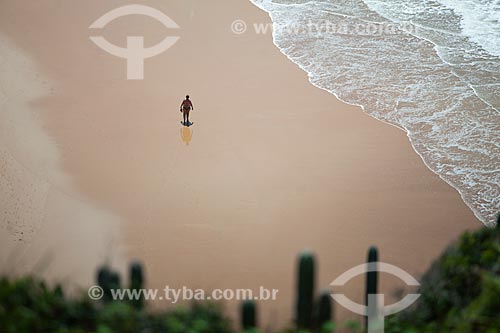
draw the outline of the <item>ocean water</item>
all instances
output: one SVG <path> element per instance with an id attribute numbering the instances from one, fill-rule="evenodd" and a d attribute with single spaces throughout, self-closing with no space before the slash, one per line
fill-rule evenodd
<path id="1" fill-rule="evenodd" d="M 281 51 L 308 73 L 311 83 L 334 94 L 345 102 L 361 106 L 366 113 L 380 120 L 396 126 L 406 131 L 413 147 L 429 168 L 457 190 L 478 218 L 487 225 L 493 225 L 500 208 L 500 1 L 482 0 L 250 0 L 256 5 L 269 13 L 273 23 L 273 41 Z"/>

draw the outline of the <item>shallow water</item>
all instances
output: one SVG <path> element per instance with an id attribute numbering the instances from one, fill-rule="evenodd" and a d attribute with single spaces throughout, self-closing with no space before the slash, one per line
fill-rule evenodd
<path id="1" fill-rule="evenodd" d="M 307 72 L 313 84 L 334 94 L 347 103 L 359 105 L 371 116 L 404 129 L 414 148 L 429 168 L 460 192 L 464 201 L 485 225 L 492 225 L 500 208 L 500 41 L 499 4 L 489 0 L 469 0 L 458 4 L 448 0 L 429 0 L 414 2 L 410 0 L 345 0 L 341 1 L 321 0 L 310 1 L 290 0 L 251 0 L 254 4 L 268 12 L 274 24 L 273 36 L 275 43 L 283 53 Z"/>

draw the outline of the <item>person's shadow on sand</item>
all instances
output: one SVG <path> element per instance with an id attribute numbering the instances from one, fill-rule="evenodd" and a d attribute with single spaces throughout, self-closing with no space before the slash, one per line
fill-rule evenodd
<path id="1" fill-rule="evenodd" d="M 186 143 L 186 145 L 189 145 L 190 141 L 192 140 L 193 132 L 190 127 L 184 126 L 180 128 L 180 133 L 182 141 Z"/>

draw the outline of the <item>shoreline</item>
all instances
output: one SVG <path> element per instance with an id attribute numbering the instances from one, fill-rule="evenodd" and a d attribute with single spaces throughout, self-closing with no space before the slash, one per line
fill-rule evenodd
<path id="1" fill-rule="evenodd" d="M 275 46 L 288 60 L 296 65 L 307 74 L 309 82 L 314 86 L 335 96 L 335 98 L 346 104 L 355 106 L 360 108 L 362 112 L 379 121 L 385 124 L 391 125 L 405 132 L 412 148 L 429 170 L 436 175 L 447 184 L 457 191 L 463 201 L 469 208 L 480 222 L 487 227 L 494 227 L 496 223 L 496 216 L 489 221 L 484 215 L 488 216 L 488 212 L 480 212 L 477 202 L 474 202 L 473 194 L 465 192 L 464 185 L 457 181 L 452 180 L 451 176 L 446 179 L 446 173 L 440 173 L 437 169 L 437 167 L 432 165 L 432 160 L 427 161 L 424 157 L 424 152 L 420 152 L 414 143 L 416 137 L 412 140 L 411 136 L 413 132 L 410 129 L 399 124 L 394 120 L 387 120 L 382 118 L 378 118 L 374 115 L 367 112 L 365 105 L 347 101 L 339 96 L 339 92 L 322 86 L 314 82 L 315 73 L 307 70 L 305 65 L 301 64 L 299 60 L 295 60 L 290 54 L 286 52 L 285 48 L 279 46 L 274 33 L 272 40 Z M 410 35 L 420 40 L 424 40 L 431 45 L 436 57 L 445 64 L 449 65 L 452 69 L 454 65 L 446 61 L 438 51 L 439 45 L 424 36 L 421 36 L 411 31 L 405 31 Z M 470 82 L 463 81 L 461 77 L 452 71 L 453 76 L 462 82 L 473 91 L 475 96 L 483 103 L 488 106 L 497 111 L 489 102 L 478 94 Z M 264 5 L 260 5 L 254 0 L 249 0 L 253 5 L 266 13 L 269 17 L 271 24 L 277 24 L 271 20 L 274 13 L 271 9 L 266 9 Z M 375 10 L 374 12 L 390 22 L 395 23 L 386 18 Z"/>
<path id="2" fill-rule="evenodd" d="M 63 157 L 63 168 L 74 180 L 79 191 L 127 222 L 123 229 L 128 257 L 143 259 L 150 289 L 186 285 L 193 288 L 279 288 L 281 298 L 275 303 L 261 304 L 262 326 L 282 327 L 289 322 L 293 304 L 293 276 L 296 253 L 310 247 L 318 256 L 320 268 L 317 285 L 324 288 L 340 273 L 364 260 L 367 247 L 376 242 L 383 258 L 415 274 L 421 273 L 444 248 L 463 231 L 481 227 L 472 213 L 455 192 L 421 162 L 402 133 L 364 113 L 360 108 L 347 105 L 328 92 L 311 85 L 305 72 L 287 59 L 272 42 L 270 36 L 233 36 L 228 28 L 234 18 L 269 22 L 268 15 L 247 1 L 211 3 L 190 0 L 179 4 L 151 1 L 151 5 L 171 15 L 182 28 L 180 42 L 160 56 L 146 60 L 144 82 L 127 82 L 124 78 L 125 63 L 95 47 L 88 39 L 87 25 L 116 4 L 111 1 L 90 1 L 82 6 L 49 2 L 41 11 L 28 1 L 5 4 L 11 17 L 24 14 L 19 8 L 35 8 L 27 19 L 37 18 L 42 27 L 31 35 L 23 35 L 22 24 L 6 20 L 1 25 L 45 69 L 57 84 L 56 93 L 36 102 L 44 111 L 42 116 Z M 193 135 L 188 147 L 179 136 L 179 99 L 188 92 L 195 105 Z M 115 24 L 107 33 L 118 46 L 131 28 L 126 20 Z M 159 41 L 165 32 L 146 20 L 138 19 L 140 33 Z M 61 54 L 52 54 L 50 49 L 61 39 L 68 42 Z M 360 298 L 358 282 L 347 290 L 355 301 Z M 238 303 L 231 302 L 226 305 L 235 319 Z M 59 31 L 60 24 L 75 21 L 66 31 Z M 337 315 L 346 318 L 351 314 L 338 307 Z M 42 42 L 44 35 L 54 36 L 46 47 Z M 382 290 L 391 290 L 395 285 L 384 284 Z M 224 5 L 224 13 L 215 9 Z"/>
<path id="3" fill-rule="evenodd" d="M 423 157 L 415 148 L 411 139 L 409 130 L 387 121 L 379 119 L 365 111 L 365 107 L 363 105 L 351 103 L 340 98 L 337 94 L 319 86 L 315 84 L 309 80 L 310 84 L 317 88 L 325 91 L 333 95 L 340 101 L 345 104 L 355 106 L 359 108 L 361 112 L 373 118 L 378 121 L 390 126 L 392 126 L 404 132 L 407 138 L 410 143 L 412 150 L 419 156 L 421 160 L 425 165 L 432 173 L 436 175 L 444 182 L 451 187 L 456 191 L 457 191 L 465 205 L 471 210 L 477 220 L 481 223 L 486 227 L 495 227 L 495 222 L 487 222 L 481 219 L 480 213 L 472 206 L 472 203 L 470 203 L 465 199 L 464 194 L 459 188 L 450 181 L 444 178 L 438 173 L 431 168 L 429 164 L 425 161 Z M 288 60 L 292 62 L 298 66 L 308 74 L 301 66 L 290 59 L 287 55 L 283 53 L 286 56 Z M 309 74 L 308 77 L 310 79 Z"/>

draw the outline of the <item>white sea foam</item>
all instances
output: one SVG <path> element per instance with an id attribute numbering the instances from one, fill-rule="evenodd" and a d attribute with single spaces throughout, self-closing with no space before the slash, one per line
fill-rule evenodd
<path id="1" fill-rule="evenodd" d="M 464 8 L 432 0 L 364 0 L 252 0 L 252 2 L 269 13 L 276 28 L 273 35 L 275 43 L 283 53 L 307 72 L 313 84 L 334 94 L 346 102 L 362 106 L 364 111 L 376 118 L 406 130 L 414 148 L 429 168 L 460 192 L 464 200 L 478 218 L 488 225 L 493 224 L 500 209 L 500 88 L 500 59 L 493 50 L 500 45 L 494 29 L 487 30 L 488 43 L 479 41 L 485 36 L 474 35 L 466 20 L 471 20 Z M 368 23 L 378 25 L 399 24 L 398 33 L 365 35 L 353 33 L 321 33 L 303 30 L 295 34 L 279 27 L 327 21 L 337 25 L 354 26 Z M 479 13 L 473 20 L 481 20 Z M 493 26 L 491 20 L 485 25 Z"/>
<path id="2" fill-rule="evenodd" d="M 456 14 L 461 16 L 461 27 L 464 34 L 480 45 L 487 51 L 493 55 L 500 56 L 500 1 L 496 0 L 463 0 L 459 1 L 453 0 L 437 0 L 442 4 L 453 10 Z"/>

